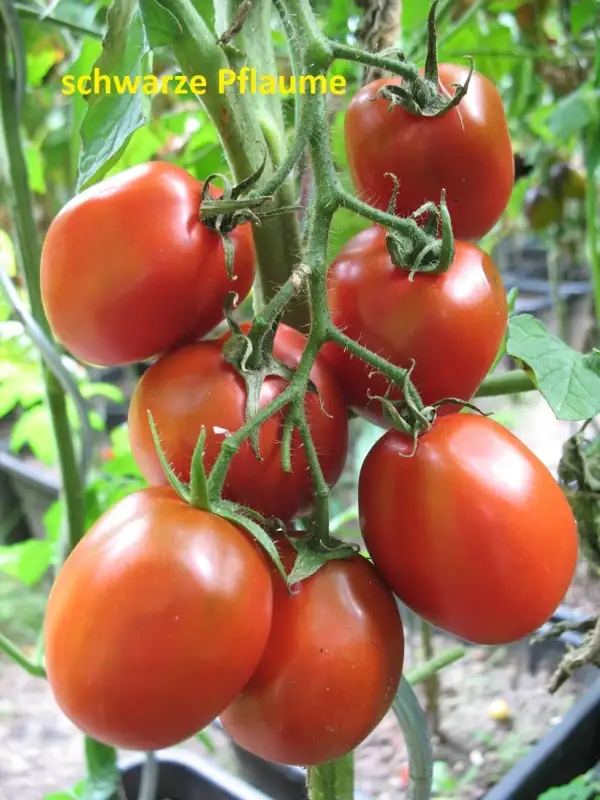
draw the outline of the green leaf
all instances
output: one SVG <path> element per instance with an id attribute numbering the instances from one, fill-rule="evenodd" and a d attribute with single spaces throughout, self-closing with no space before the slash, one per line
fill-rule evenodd
<path id="1" fill-rule="evenodd" d="M 570 18 L 571 30 L 574 35 L 578 35 L 588 24 L 592 25 L 598 21 L 598 9 L 597 0 L 577 0 L 577 2 L 570 3 Z"/>
<path id="2" fill-rule="evenodd" d="M 560 339 L 552 335 L 540 321 L 530 315 L 523 314 L 512 318 L 509 322 L 509 329 L 507 351 L 512 357 L 521 361 L 532 371 L 539 389 L 558 419 L 573 421 L 583 421 L 600 413 L 600 352 L 596 351 L 586 355 L 579 354 Z"/>
<path id="3" fill-rule="evenodd" d="M 119 387 L 114 384 L 102 382 L 95 382 L 80 385 L 80 389 L 81 395 L 85 398 L 90 398 L 96 396 L 104 397 L 113 401 L 116 403 L 123 403 L 125 399 L 123 391 Z"/>
<path id="4" fill-rule="evenodd" d="M 10 439 L 10 447 L 13 452 L 18 452 L 27 445 L 32 451 L 35 457 L 45 464 L 52 465 L 56 459 L 56 449 L 50 420 L 49 409 L 44 405 L 38 405 L 23 413 L 12 429 Z"/>
<path id="5" fill-rule="evenodd" d="M 103 43 L 103 50 L 92 71 L 99 76 L 107 76 L 111 82 L 110 93 L 88 95 L 89 106 L 81 125 L 81 135 L 83 147 L 80 159 L 78 189 L 82 189 L 100 180 L 120 156 L 135 130 L 145 124 L 150 115 L 150 98 L 141 92 L 141 78 L 150 72 L 150 48 L 141 15 L 135 0 L 114 0 L 108 12 L 108 30 Z M 136 88 L 135 92 L 125 90 Z"/>
<path id="6" fill-rule="evenodd" d="M 598 117 L 598 102 L 600 93 L 584 85 L 579 89 L 558 102 L 550 114 L 546 122 L 549 131 L 559 142 L 567 142 L 574 136 L 578 134 L 589 124 Z"/>
<path id="7" fill-rule="evenodd" d="M 72 128 L 71 138 L 72 168 L 71 176 L 74 183 L 77 172 L 81 146 L 80 128 L 88 107 L 84 96 L 76 91 L 71 98 Z M 89 75 L 94 65 L 102 53 L 102 46 L 98 41 L 91 39 L 86 39 L 83 43 L 78 59 L 70 67 L 70 72 L 73 76 L 75 83 L 83 75 Z"/>
<path id="8" fill-rule="evenodd" d="M 65 53 L 57 46 L 55 37 L 47 36 L 43 36 L 36 40 L 33 46 L 28 46 L 26 59 L 27 67 L 27 78 L 28 86 L 32 88 L 40 86 L 44 78 L 52 67 L 63 59 Z"/>
<path id="9" fill-rule="evenodd" d="M 44 173 L 44 165 L 42 155 L 40 149 L 30 142 L 25 145 L 24 151 L 27 167 L 30 188 L 35 192 L 39 194 L 45 194 L 47 190 Z"/>
<path id="10" fill-rule="evenodd" d="M 140 0 L 140 11 L 148 39 L 152 48 L 156 48 L 166 46 L 172 43 L 181 33 L 181 27 L 175 16 L 166 8 L 156 0 Z"/>
<path id="11" fill-rule="evenodd" d="M 46 540 L 31 539 L 26 541 L 0 547 L 0 571 L 17 579 L 27 586 L 31 587 L 38 583 L 53 562 L 54 552 L 52 543 Z"/>
<path id="12" fill-rule="evenodd" d="M 85 736 L 85 751 L 88 774 L 86 778 L 82 796 L 84 800 L 112 800 L 121 784 L 120 773 L 117 766 L 117 754 L 115 749 Z"/>

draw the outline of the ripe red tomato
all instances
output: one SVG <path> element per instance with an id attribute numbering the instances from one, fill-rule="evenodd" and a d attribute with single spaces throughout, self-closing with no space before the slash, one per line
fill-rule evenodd
<path id="1" fill-rule="evenodd" d="M 360 555 L 349 559 L 330 561 L 313 576 L 300 583 L 289 593 L 281 578 L 274 573 L 273 623 L 268 643 L 258 668 L 242 692 L 219 718 L 227 731 L 242 747 L 263 758 L 281 763 L 310 766 L 341 757 L 362 742 L 381 720 L 390 707 L 399 683 L 403 661 L 404 645 L 402 624 L 393 596 L 370 563 Z M 285 566 L 292 567 L 294 558 L 291 545 L 280 547 Z"/>
<path id="2" fill-rule="evenodd" d="M 475 415 L 463 414 L 442 417 L 419 439 L 416 455 L 407 458 L 413 443 L 398 432 L 390 431 L 372 448 L 363 465 L 358 486 L 361 529 L 370 554 L 379 571 L 404 603 L 430 622 L 466 640 L 482 644 L 507 643 L 529 635 L 548 619 L 565 595 L 573 575 L 579 551 L 575 521 L 566 498 L 550 472 L 522 442 L 495 421 Z"/>
<path id="3" fill-rule="evenodd" d="M 235 248 L 233 282 L 227 277 L 223 245 L 219 235 L 199 221 L 202 184 L 184 170 L 169 163 L 151 162 L 125 171 L 90 188 L 70 201 L 52 222 L 44 243 L 41 265 L 42 296 L 45 310 L 56 337 L 76 358 L 98 365 L 118 365 L 145 360 L 180 342 L 205 335 L 223 319 L 222 308 L 229 291 L 235 290 L 242 299 L 250 292 L 254 274 L 254 251 L 250 225 L 238 226 L 230 236 Z"/>
<path id="4" fill-rule="evenodd" d="M 370 83 L 360 89 L 351 102 L 345 118 L 345 139 L 350 171 L 355 187 L 364 200 L 381 209 L 387 209 L 394 184 L 384 173 L 394 173 L 401 182 L 396 204 L 396 214 L 409 216 L 427 201 L 439 203 L 442 189 L 446 189 L 446 198 L 455 236 L 460 239 L 479 239 L 493 227 L 507 206 L 514 182 L 514 162 L 507 124 L 501 99 L 494 85 L 485 77 L 474 72 L 467 93 L 456 108 L 437 118 L 417 117 L 399 106 L 389 111 L 389 100 L 374 97 L 384 85 L 401 85 L 402 78 L 384 78 Z M 465 67 L 442 63 L 439 68 L 440 92 L 451 97 L 453 93 L 452 83 L 464 84 L 468 71 Z"/>
<path id="5" fill-rule="evenodd" d="M 45 626 L 46 664 L 49 681 L 57 702 L 67 717 L 86 733 L 102 742 L 127 749 L 148 750 L 171 746 L 195 733 L 215 718 L 238 694 L 253 672 L 264 650 L 271 624 L 273 591 L 269 567 L 254 543 L 228 521 L 183 503 L 169 488 L 139 490 L 116 504 L 97 522 L 69 556 L 52 589 L 47 608 Z"/>
<path id="6" fill-rule="evenodd" d="M 406 271 L 394 266 L 385 246 L 385 230 L 379 227 L 371 227 L 356 235 L 338 255 L 328 273 L 328 302 L 334 324 L 349 336 L 398 366 L 408 368 L 412 358 L 416 363 L 413 380 L 426 405 L 450 396 L 469 401 L 489 370 L 498 351 L 507 323 L 507 300 L 500 276 L 491 258 L 472 243 L 456 242 L 456 258 L 447 273 L 438 275 L 416 274 L 412 283 Z M 375 422 L 382 423 L 381 404 L 368 395 L 383 396 L 389 383 L 384 377 L 337 345 L 328 343 L 321 352 L 338 379 L 349 405 Z M 391 393 L 390 398 L 402 399 L 402 391 Z M 445 406 L 444 410 L 457 410 L 457 406 Z"/>
<path id="7" fill-rule="evenodd" d="M 242 377 L 223 359 L 220 341 L 203 341 L 166 354 L 147 370 L 136 388 L 129 409 L 129 434 L 133 455 L 144 477 L 152 484 L 164 484 L 166 479 L 156 453 L 149 426 L 147 411 L 152 413 L 168 460 L 181 480 L 189 481 L 191 456 L 202 426 L 206 427 L 205 468 L 212 468 L 225 438 L 241 427 L 245 420 L 246 390 Z M 281 463 L 281 441 L 284 412 L 279 412 L 262 425 L 259 437 L 261 460 L 257 459 L 248 440 L 232 460 L 224 490 L 225 498 L 257 510 L 265 515 L 287 520 L 310 509 L 314 498 L 313 485 L 304 448 L 297 430 L 293 433 L 291 449 L 292 473 L 284 473 Z M 306 395 L 307 416 L 324 475 L 331 486 L 339 479 L 345 462 L 348 446 L 347 410 L 339 387 L 319 357 L 311 372 L 311 378 L 318 389 L 320 398 L 312 392 Z M 289 327 L 279 325 L 274 350 L 275 356 L 292 368 L 299 362 L 306 341 L 303 335 Z M 287 383 L 279 377 L 267 377 L 259 397 L 261 408 L 283 391 Z"/>

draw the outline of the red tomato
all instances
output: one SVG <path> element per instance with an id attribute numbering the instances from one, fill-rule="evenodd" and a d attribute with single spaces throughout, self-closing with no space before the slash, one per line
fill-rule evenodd
<path id="1" fill-rule="evenodd" d="M 202 184 L 184 170 L 172 164 L 153 162 L 126 170 L 90 188 L 70 201 L 52 222 L 44 243 L 41 266 L 42 296 L 45 310 L 56 337 L 76 357 L 93 364 L 116 365 L 142 361 L 184 340 L 202 337 L 224 318 L 222 308 L 229 291 L 235 290 L 242 300 L 250 290 L 254 274 L 254 252 L 250 225 L 238 226 L 230 236 L 235 247 L 234 282 L 227 278 L 223 245 L 219 235 L 199 221 Z"/>
<path id="2" fill-rule="evenodd" d="M 504 336 L 508 316 L 506 296 L 499 274 L 491 258 L 472 243 L 456 242 L 456 258 L 447 273 L 438 275 L 416 274 L 412 283 L 406 271 L 394 266 L 385 246 L 385 230 L 379 227 L 371 227 L 356 235 L 340 253 L 328 273 L 328 302 L 334 324 L 349 336 L 398 366 L 408 368 L 412 358 L 416 363 L 413 380 L 426 405 L 449 396 L 469 401 L 491 366 Z M 329 343 L 321 351 L 338 379 L 349 405 L 376 422 L 382 423 L 381 404 L 368 395 L 383 396 L 389 382 L 380 374 L 336 345 Z M 402 399 L 402 391 L 391 393 L 391 398 Z M 457 406 L 446 406 L 444 410 L 456 410 Z"/>
<path id="3" fill-rule="evenodd" d="M 360 89 L 351 102 L 345 118 L 345 139 L 350 171 L 355 187 L 364 200 L 381 209 L 387 209 L 394 184 L 384 173 L 393 173 L 401 181 L 395 209 L 398 215 L 409 216 L 427 201 L 439 204 L 442 189 L 446 189 L 446 198 L 455 236 L 460 239 L 479 239 L 493 227 L 507 206 L 514 184 L 514 162 L 507 124 L 501 99 L 494 85 L 485 77 L 474 72 L 467 93 L 456 108 L 437 118 L 418 117 L 397 105 L 389 112 L 390 102 L 384 98 L 374 98 L 384 85 L 401 85 L 402 78 L 384 78 L 370 83 Z M 464 84 L 468 71 L 465 67 L 442 63 L 439 68 L 440 93 L 450 96 L 455 92 L 451 84 Z"/>
<path id="4" fill-rule="evenodd" d="M 300 583 L 289 593 L 281 578 L 274 573 L 274 616 L 269 641 L 259 666 L 239 696 L 219 717 L 227 731 L 242 747 L 263 758 L 282 763 L 309 766 L 338 758 L 355 748 L 378 724 L 389 709 L 398 686 L 402 669 L 404 646 L 402 625 L 393 596 L 370 563 L 360 555 L 349 559 L 330 561 L 313 576 Z M 291 568 L 294 557 L 288 544 L 281 548 L 284 564 Z"/>
<path id="5" fill-rule="evenodd" d="M 490 419 L 470 414 L 442 417 L 419 439 L 416 455 L 407 458 L 413 443 L 399 432 L 388 432 L 371 450 L 362 468 L 359 484 L 360 527 L 373 562 L 399 598 L 422 617 L 463 639 L 482 644 L 499 644 L 515 641 L 532 633 L 549 618 L 566 593 L 576 566 L 578 547 L 576 525 L 569 504 L 550 472 L 526 446 L 506 429 Z"/>
<path id="6" fill-rule="evenodd" d="M 128 749 L 149 750 L 171 746 L 195 733 L 215 718 L 236 696 L 249 679 L 262 655 L 270 629 L 272 610 L 272 586 L 269 567 L 255 544 L 228 521 L 183 503 L 170 489 L 154 488 L 135 492 L 111 508 L 92 528 L 68 558 L 51 591 L 45 622 L 46 664 L 49 682 L 59 706 L 70 720 L 90 736 L 108 744 Z"/>
<path id="7" fill-rule="evenodd" d="M 242 377 L 223 359 L 220 341 L 205 341 L 181 348 L 164 356 L 148 369 L 137 386 L 131 401 L 129 415 L 129 434 L 133 455 L 145 478 L 152 484 L 164 484 L 166 479 L 156 453 L 148 422 L 147 411 L 152 413 L 168 460 L 181 480 L 189 481 L 191 457 L 202 426 L 206 427 L 205 468 L 212 468 L 225 438 L 241 427 L 245 420 L 246 390 Z M 232 460 L 225 486 L 224 497 L 257 510 L 266 515 L 286 520 L 311 509 L 314 497 L 313 485 L 304 448 L 297 430 L 293 434 L 291 447 L 292 473 L 284 473 L 281 463 L 281 441 L 284 412 L 279 412 L 262 425 L 259 438 L 261 461 L 257 459 L 248 440 Z M 347 411 L 340 389 L 319 357 L 310 375 L 321 396 L 309 393 L 306 398 L 307 415 L 325 479 L 331 486 L 339 479 L 345 462 L 348 446 Z M 275 356 L 292 368 L 299 362 L 306 341 L 303 335 L 286 326 L 279 326 L 274 347 Z M 282 392 L 287 384 L 282 378 L 268 377 L 259 396 L 261 408 Z"/>

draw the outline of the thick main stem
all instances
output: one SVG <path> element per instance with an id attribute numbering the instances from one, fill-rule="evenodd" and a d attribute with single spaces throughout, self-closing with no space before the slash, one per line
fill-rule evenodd
<path id="1" fill-rule="evenodd" d="M 268 142 L 259 117 L 251 102 L 252 95 L 239 93 L 234 86 L 226 86 L 223 92 L 219 92 L 220 73 L 231 68 L 225 53 L 190 0 L 164 0 L 164 4 L 181 25 L 181 33 L 172 47 L 181 69 L 189 76 L 201 74 L 206 78 L 206 92 L 199 98 L 217 128 L 235 179 L 239 181 L 251 175 L 260 165 L 265 153 L 269 153 L 274 163 L 284 158 L 285 143 L 279 140 L 277 119 L 269 129 L 275 133 Z M 259 270 L 255 291 L 259 305 L 269 301 L 285 281 L 293 267 L 298 263 L 301 253 L 301 241 L 295 212 L 291 211 L 263 221 L 253 227 L 254 241 L 257 254 Z M 296 200 L 293 183 L 289 180 L 284 182 L 278 190 L 275 200 L 275 207 L 292 206 Z M 307 310 L 305 304 L 291 304 L 287 319 L 291 324 L 302 325 L 307 321 Z"/>
<path id="2" fill-rule="evenodd" d="M 309 768 L 307 783 L 311 800 L 350 800 L 354 800 L 354 783 L 353 752 L 335 761 L 328 762 L 317 767 Z"/>
<path id="3" fill-rule="evenodd" d="M 8 174 L 12 192 L 12 216 L 33 319 L 47 336 L 50 332 L 42 304 L 39 269 L 41 248 L 33 214 L 27 168 L 19 136 L 19 120 L 11 81 L 9 48 L 5 29 L 0 16 L 0 114 Z M 84 534 L 85 518 L 84 486 L 77 462 L 73 432 L 68 419 L 65 393 L 55 375 L 47 367 L 42 368 L 62 479 L 62 490 L 65 501 L 69 550 L 73 548 Z"/>

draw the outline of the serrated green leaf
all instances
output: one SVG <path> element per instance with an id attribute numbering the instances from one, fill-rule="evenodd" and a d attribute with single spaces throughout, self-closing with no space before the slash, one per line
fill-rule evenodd
<path id="1" fill-rule="evenodd" d="M 117 755 L 115 749 L 85 736 L 85 749 L 87 769 L 88 773 L 84 785 L 82 796 L 83 800 L 113 800 L 121 783 L 120 773 L 117 764 Z"/>
<path id="2" fill-rule="evenodd" d="M 600 413 L 600 355 L 597 351 L 584 355 L 572 349 L 560 339 L 550 334 L 542 322 L 530 315 L 523 314 L 512 318 L 509 322 L 507 351 L 512 357 L 520 360 L 533 372 L 538 388 L 559 420 L 583 421 Z"/>
<path id="3" fill-rule="evenodd" d="M 100 180 L 121 155 L 134 131 L 146 123 L 150 113 L 150 98 L 141 91 L 142 77 L 150 73 L 150 47 L 140 11 L 135 0 L 114 0 L 108 12 L 108 30 L 103 43 L 103 50 L 92 71 L 97 70 L 99 75 L 108 76 L 111 82 L 110 93 L 88 94 L 88 108 L 81 125 L 82 150 L 80 159 L 78 189 L 82 189 Z M 119 89 L 115 79 L 119 80 Z"/>
<path id="4" fill-rule="evenodd" d="M 157 0 L 140 0 L 140 10 L 149 43 L 154 48 L 163 47 L 172 43 L 181 33 L 181 27 L 175 16 Z"/>

